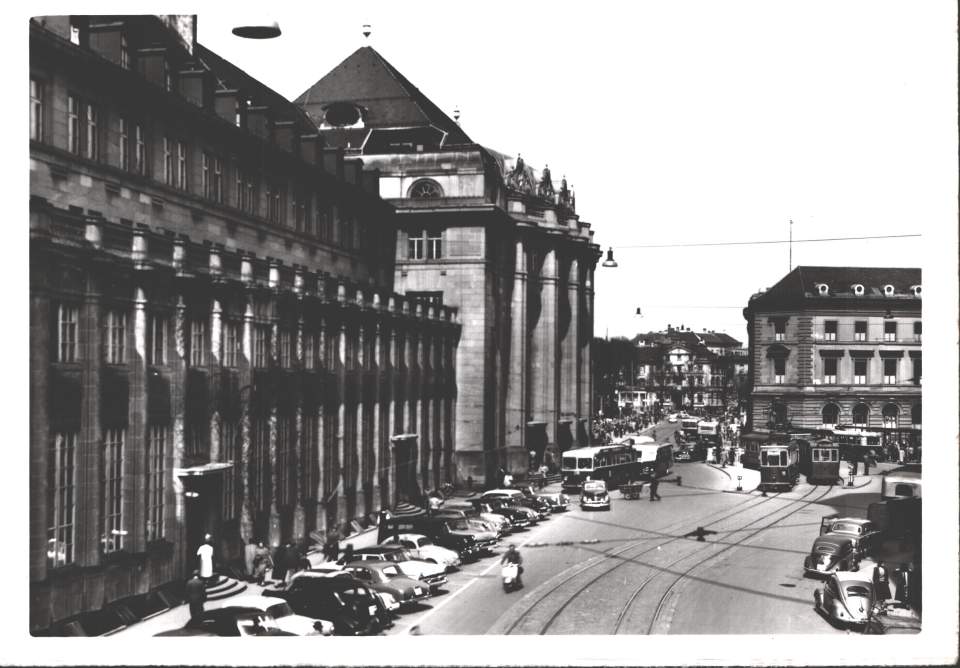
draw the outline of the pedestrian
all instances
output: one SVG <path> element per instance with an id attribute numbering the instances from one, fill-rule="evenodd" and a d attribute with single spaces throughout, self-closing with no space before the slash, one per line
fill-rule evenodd
<path id="1" fill-rule="evenodd" d="M 343 564 L 347 564 L 353 561 L 354 557 L 354 548 L 352 543 L 347 543 L 344 550 L 344 554 L 341 560 L 340 560 Z"/>
<path id="2" fill-rule="evenodd" d="M 339 553 L 339 542 L 337 534 L 335 530 L 332 529 L 327 532 L 327 536 L 324 548 L 324 556 L 327 561 L 336 561 Z"/>
<path id="3" fill-rule="evenodd" d="M 196 553 L 199 559 L 199 574 L 204 580 L 208 580 L 213 577 L 213 559 L 214 549 L 212 543 L 212 536 L 209 534 L 205 534 L 204 541 L 198 549 Z"/>
<path id="4" fill-rule="evenodd" d="M 655 428 L 652 431 L 652 437 L 655 441 L 657 438 L 657 432 Z"/>
<path id="5" fill-rule="evenodd" d="M 902 445 L 898 445 L 898 463 L 903 465 L 904 461 L 906 452 Z"/>
<path id="6" fill-rule="evenodd" d="M 897 594 L 896 598 L 901 602 L 907 604 L 911 604 L 912 584 L 912 574 L 908 563 L 901 563 L 897 570 Z"/>
<path id="7" fill-rule="evenodd" d="M 428 512 L 428 516 L 432 516 L 438 512 L 441 504 L 441 500 L 436 493 L 431 493 L 428 499 L 429 503 Z"/>
<path id="8" fill-rule="evenodd" d="M 870 471 L 871 463 L 871 457 L 869 453 L 864 457 L 864 475 L 869 475 Z"/>
<path id="9" fill-rule="evenodd" d="M 269 549 L 264 545 L 263 541 L 258 541 L 254 557 L 254 576 L 258 585 L 263 586 L 267 572 L 272 566 L 272 562 Z"/>
<path id="10" fill-rule="evenodd" d="M 189 604 L 190 615 L 191 619 L 198 617 L 204 612 L 204 603 L 207 599 L 206 586 L 204 581 L 200 576 L 200 570 L 194 569 L 192 576 L 186 583 L 185 588 L 186 597 Z"/>
<path id="11" fill-rule="evenodd" d="M 875 599 L 881 602 L 891 598 L 891 594 L 889 584 L 889 578 L 887 570 L 883 561 L 878 561 L 874 567 L 872 575 Z"/>
<path id="12" fill-rule="evenodd" d="M 650 481 L 650 486 L 649 490 L 650 496 L 650 501 L 657 501 L 662 500 L 658 492 L 659 481 L 657 477 L 653 476 Z"/>
<path id="13" fill-rule="evenodd" d="M 504 468 L 500 467 L 498 470 L 498 480 L 502 487 L 506 486 L 506 478 L 507 474 Z"/>

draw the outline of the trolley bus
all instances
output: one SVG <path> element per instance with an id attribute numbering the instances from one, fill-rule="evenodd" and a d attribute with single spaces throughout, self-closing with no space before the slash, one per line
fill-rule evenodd
<path id="1" fill-rule="evenodd" d="M 800 450 L 800 472 L 804 474 L 808 482 L 813 483 L 822 482 L 828 484 L 835 484 L 840 477 L 840 459 L 838 446 L 829 439 L 824 438 L 816 440 L 797 439 Z"/>
<path id="2" fill-rule="evenodd" d="M 882 447 L 881 433 L 852 427 L 839 427 L 833 430 L 832 439 L 839 448 L 841 459 L 845 461 L 864 461 L 867 454 L 871 451 L 880 455 Z"/>
<path id="3" fill-rule="evenodd" d="M 799 475 L 799 446 L 795 440 L 785 444 L 764 444 L 759 446 L 761 481 L 758 488 L 762 491 L 789 491 L 797 482 Z"/>
<path id="4" fill-rule="evenodd" d="M 722 439 L 719 422 L 713 421 L 708 421 L 704 420 L 697 423 L 697 434 L 698 442 L 707 447 L 713 446 L 722 445 Z"/>
<path id="5" fill-rule="evenodd" d="M 639 471 L 645 478 L 661 477 L 670 473 L 674 462 L 672 446 L 668 443 L 661 444 L 652 443 L 632 446 L 639 463 Z"/>
<path id="6" fill-rule="evenodd" d="M 700 418 L 688 416 L 681 419 L 681 428 L 683 437 L 689 442 L 695 442 L 697 439 L 698 429 L 698 425 L 700 421 Z"/>
<path id="7" fill-rule="evenodd" d="M 619 444 L 617 445 L 595 446 L 568 450 L 563 452 L 561 462 L 562 488 L 565 492 L 578 491 L 586 479 L 605 481 L 608 487 L 614 487 L 629 480 L 638 478 L 640 474 L 639 464 L 632 446 Z"/>

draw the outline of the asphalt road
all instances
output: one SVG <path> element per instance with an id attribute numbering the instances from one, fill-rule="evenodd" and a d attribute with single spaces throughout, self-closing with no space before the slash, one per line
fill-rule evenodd
<path id="1" fill-rule="evenodd" d="M 577 506 L 509 539 L 522 548 L 525 588 L 507 595 L 499 583 L 499 557 L 487 557 L 451 575 L 448 590 L 414 611 L 404 614 L 389 634 L 630 634 L 839 633 L 812 609 L 813 592 L 821 583 L 803 576 L 802 560 L 819 530 L 821 516 L 840 511 L 865 516 L 866 505 L 878 497 L 879 475 L 855 489 L 798 484 L 792 492 L 764 497 L 758 492 L 731 493 L 727 474 L 703 463 L 678 463 L 673 471 L 683 476 L 683 486 L 660 484 L 661 501 L 625 500 L 613 491 L 611 511 L 583 511 Z M 699 527 L 711 531 L 702 542 L 684 535 Z"/>

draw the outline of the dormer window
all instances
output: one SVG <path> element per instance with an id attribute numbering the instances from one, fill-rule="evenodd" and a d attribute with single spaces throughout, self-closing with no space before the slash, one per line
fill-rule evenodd
<path id="1" fill-rule="evenodd" d="M 828 295 L 829 291 L 829 285 L 822 283 L 816 285 L 817 289 L 820 296 L 824 296 Z"/>
<path id="2" fill-rule="evenodd" d="M 888 284 L 884 286 L 883 287 L 883 291 L 885 296 L 893 296 L 895 292 L 894 286 Z"/>
<path id="3" fill-rule="evenodd" d="M 911 290 L 916 297 L 921 297 L 921 285 L 913 285 L 915 286 L 911 286 Z"/>
<path id="4" fill-rule="evenodd" d="M 435 199 L 443 197 L 443 191 L 440 185 L 436 182 L 430 179 L 420 179 L 413 184 L 410 188 L 408 196 L 412 199 Z"/>
<path id="5" fill-rule="evenodd" d="M 856 284 L 852 286 L 852 288 L 854 295 L 861 296 L 864 294 L 864 286 L 861 284 Z"/>

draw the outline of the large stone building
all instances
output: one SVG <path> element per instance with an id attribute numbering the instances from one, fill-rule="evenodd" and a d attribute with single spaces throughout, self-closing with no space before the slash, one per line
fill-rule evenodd
<path id="1" fill-rule="evenodd" d="M 814 267 L 802 266 L 794 269 L 771 288 L 752 297 L 743 313 L 748 322 L 751 402 L 748 428 L 759 430 L 784 426 L 809 429 L 829 429 L 843 424 L 883 432 L 886 439 L 921 442 L 921 341 L 921 269 L 908 268 Z"/>
<path id="2" fill-rule="evenodd" d="M 593 326 L 593 274 L 599 254 L 590 226 L 576 215 L 574 196 L 564 179 L 556 187 L 546 166 L 538 174 L 518 157 L 516 161 L 477 143 L 376 51 L 368 46 L 356 51 L 295 100 L 318 126 L 327 142 L 363 159 L 365 169 L 379 170 L 380 195 L 397 208 L 400 232 L 396 240 L 395 287 L 428 302 L 439 299 L 461 310 L 462 330 L 457 355 L 456 460 L 457 478 L 494 481 L 497 469 L 526 471 L 529 450 L 540 460 L 548 448 L 554 452 L 587 442 L 587 424 L 592 411 L 590 348 Z M 419 420 L 424 425 L 433 417 L 424 413 Z"/>
<path id="3" fill-rule="evenodd" d="M 305 539 L 310 532 L 359 519 L 452 477 L 459 324 L 458 312 L 441 299 L 410 298 L 395 282 L 396 212 L 379 197 L 379 174 L 328 143 L 304 111 L 196 42 L 193 16 L 40 16 L 30 21 L 30 627 L 33 632 L 122 598 L 143 595 L 183 578 L 205 533 L 213 533 L 219 560 L 242 559 L 244 542 L 260 538 L 274 544 Z"/>

